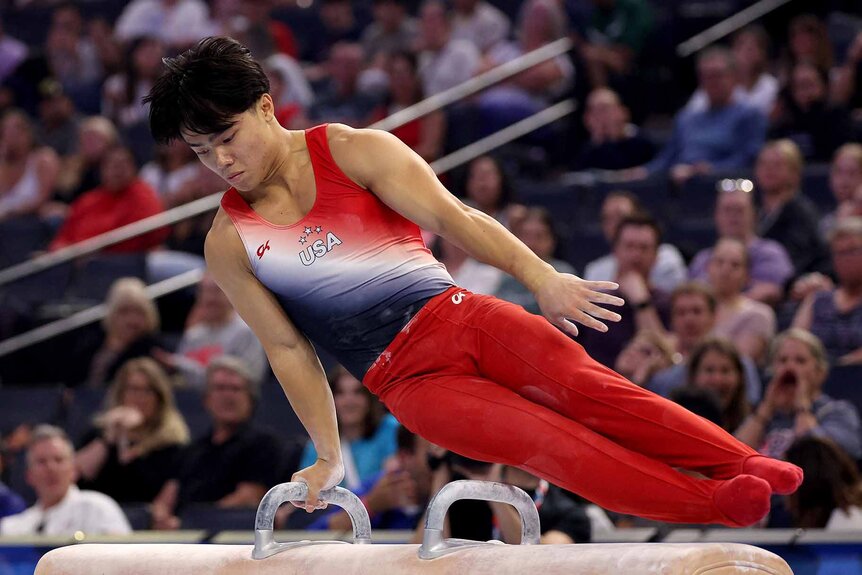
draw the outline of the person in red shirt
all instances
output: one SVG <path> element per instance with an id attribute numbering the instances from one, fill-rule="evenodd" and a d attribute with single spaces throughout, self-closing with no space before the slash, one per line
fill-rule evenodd
<path id="1" fill-rule="evenodd" d="M 130 149 L 118 145 L 106 153 L 101 164 L 101 185 L 83 194 L 72 203 L 68 216 L 48 249 L 53 251 L 90 238 L 139 220 L 163 212 L 163 206 L 155 191 L 147 184 L 138 178 L 136 163 Z M 162 228 L 106 248 L 108 252 L 123 253 L 146 251 L 159 245 L 166 239 L 169 232 L 168 228 Z"/>

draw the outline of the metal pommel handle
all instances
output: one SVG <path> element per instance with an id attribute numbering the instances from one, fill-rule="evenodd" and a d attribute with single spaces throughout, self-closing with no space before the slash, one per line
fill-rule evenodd
<path id="1" fill-rule="evenodd" d="M 273 528 L 275 515 L 278 509 L 283 503 L 293 501 L 305 501 L 308 494 L 307 484 L 303 482 L 287 482 L 272 487 L 262 499 L 257 511 L 255 522 L 255 542 L 252 557 L 256 559 L 263 559 L 285 550 L 302 545 L 340 543 L 335 541 L 309 541 L 280 543 L 274 540 Z M 353 528 L 353 544 L 371 544 L 371 527 L 368 513 L 360 499 L 349 490 L 339 487 L 320 491 L 320 500 L 328 504 L 339 506 L 347 512 L 351 520 Z"/>
<path id="2" fill-rule="evenodd" d="M 538 544 L 540 539 L 540 524 L 538 512 L 535 503 L 526 492 L 514 486 L 495 482 L 466 480 L 459 480 L 447 484 L 435 495 L 429 504 L 425 524 L 423 542 L 419 549 L 419 558 L 424 559 L 432 559 L 463 548 L 490 544 L 483 542 L 443 538 L 444 520 L 450 506 L 456 501 L 464 499 L 491 501 L 509 504 L 517 509 L 521 522 L 521 545 L 531 545 Z"/>

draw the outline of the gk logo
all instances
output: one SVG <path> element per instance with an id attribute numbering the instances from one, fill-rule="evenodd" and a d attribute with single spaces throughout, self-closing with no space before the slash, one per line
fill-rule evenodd
<path id="1" fill-rule="evenodd" d="M 268 239 L 265 243 L 259 246 L 256 253 L 259 259 L 262 259 L 266 251 L 271 249 L 269 243 Z"/>
<path id="2" fill-rule="evenodd" d="M 464 298 L 464 294 L 460 292 L 455 294 L 451 297 L 451 301 L 455 304 L 457 305 L 462 302 Z"/>

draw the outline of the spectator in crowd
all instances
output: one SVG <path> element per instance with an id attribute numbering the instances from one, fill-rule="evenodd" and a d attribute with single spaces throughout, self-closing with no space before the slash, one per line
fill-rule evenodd
<path id="1" fill-rule="evenodd" d="M 157 38 L 166 45 L 176 50 L 185 49 L 201 38 L 209 34 L 212 29 L 207 3 L 202 0 L 132 0 L 124 8 L 115 25 L 115 35 L 121 41 L 127 44 L 143 37 Z"/>
<path id="2" fill-rule="evenodd" d="M 105 303 L 107 310 L 101 325 L 102 329 L 96 341 L 84 341 L 73 356 L 80 359 L 68 367 L 67 383 L 74 385 L 82 383 L 91 388 L 105 388 L 114 378 L 120 367 L 130 359 L 149 355 L 157 344 L 156 338 L 160 323 L 158 311 L 143 282 L 136 278 L 120 278 L 112 284 Z"/>
<path id="3" fill-rule="evenodd" d="M 674 348 L 673 343 L 663 333 L 649 330 L 641 330 L 632 338 L 619 354 L 614 365 L 614 370 L 639 386 L 645 386 L 655 374 L 669 368 L 681 360 L 681 356 Z"/>
<path id="4" fill-rule="evenodd" d="M 332 47 L 339 42 L 355 43 L 360 41 L 363 30 L 362 24 L 356 16 L 353 2 L 349 0 L 321 0 L 318 13 L 319 27 L 304 35 L 300 59 L 304 62 L 320 63 L 326 59 Z"/>
<path id="5" fill-rule="evenodd" d="M 658 247 L 655 262 L 649 272 L 649 283 L 668 294 L 686 279 L 686 269 L 682 255 L 674 245 L 662 242 Z M 612 245 L 619 225 L 625 218 L 637 214 L 646 213 L 637 196 L 629 192 L 617 190 L 608 193 L 603 202 L 600 215 L 602 231 L 607 242 Z M 614 251 L 587 264 L 583 278 L 592 281 L 611 281 L 618 276 L 618 264 Z"/>
<path id="6" fill-rule="evenodd" d="M 826 73 L 832 69 L 833 63 L 832 45 L 828 35 L 826 23 L 814 14 L 801 14 L 790 21 L 788 29 L 788 44 L 782 57 L 781 70 L 782 80 L 786 82 L 792 73 L 793 68 L 800 63 L 810 63 L 822 72 Z"/>
<path id="7" fill-rule="evenodd" d="M 110 534 L 119 535 L 130 533 L 131 528 L 123 512 L 114 500 L 104 494 L 93 491 L 82 491 L 75 485 L 76 475 L 73 446 L 63 430 L 49 425 L 40 425 L 33 430 L 27 451 L 27 481 L 36 493 L 37 500 L 35 505 L 18 514 L 0 519 L 0 536 L 29 535 L 69 536 L 81 531 L 88 535 Z"/>
<path id="8" fill-rule="evenodd" d="M 481 58 L 479 50 L 471 42 L 452 38 L 452 16 L 443 2 L 439 0 L 425 0 L 421 6 L 419 26 L 420 32 L 419 39 L 419 73 L 422 80 L 423 90 L 426 96 L 432 96 L 464 82 L 474 76 L 479 69 Z"/>
<path id="9" fill-rule="evenodd" d="M 326 82 L 316 90 L 316 97 L 309 110 L 309 118 L 314 122 L 324 121 L 341 122 L 358 127 L 366 125 L 377 102 L 375 97 L 360 90 L 358 80 L 365 58 L 360 44 L 340 42 L 332 46 L 326 65 L 328 73 Z"/>
<path id="10" fill-rule="evenodd" d="M 736 68 L 733 53 L 723 48 L 708 48 L 698 57 L 698 70 L 699 86 L 705 93 L 709 102 L 708 108 L 702 111 L 682 111 L 675 116 L 672 137 L 656 158 L 644 166 L 632 169 L 623 175 L 635 179 L 643 178 L 667 171 L 676 185 L 681 185 L 695 175 L 722 171 L 743 169 L 751 165 L 763 143 L 766 130 L 766 117 L 754 108 L 733 101 Z"/>
<path id="11" fill-rule="evenodd" d="M 655 154 L 655 147 L 651 141 L 640 133 L 638 128 L 629 122 L 629 111 L 622 103 L 617 93 L 608 88 L 597 88 L 588 94 L 583 120 L 584 125 L 589 135 L 589 139 L 574 159 L 574 168 L 578 170 L 620 170 L 639 166 L 651 160 Z"/>
<path id="12" fill-rule="evenodd" d="M 62 167 L 58 177 L 56 198 L 62 202 L 71 203 L 85 192 L 97 187 L 100 182 L 100 167 L 107 151 L 116 146 L 119 141 L 117 132 L 113 123 L 105 117 L 99 116 L 93 116 L 82 121 L 78 127 L 76 148 L 74 154 L 62 158 Z"/>
<path id="13" fill-rule="evenodd" d="M 22 497 L 12 490 L 4 483 L 0 480 L 0 521 L 4 517 L 20 513 L 26 509 L 26 504 Z M 0 457 L 0 474 L 4 472 L 3 465 L 4 458 L 10 455 L 5 454 Z M 4 445 L 4 448 L 8 447 Z"/>
<path id="14" fill-rule="evenodd" d="M 693 351 L 689 359 L 687 374 L 689 387 L 711 391 L 718 399 L 721 412 L 720 425 L 726 430 L 732 433 L 739 427 L 750 412 L 751 407 L 746 395 L 745 374 L 742 357 L 731 340 L 719 338 L 707 338 Z"/>
<path id="15" fill-rule="evenodd" d="M 37 214 L 51 197 L 57 180 L 60 164 L 56 153 L 48 147 L 39 147 L 35 140 L 34 126 L 28 116 L 21 110 L 9 110 L 0 118 L 0 221 L 12 217 Z"/>
<path id="16" fill-rule="evenodd" d="M 678 286 L 670 296 L 670 334 L 681 361 L 666 370 L 658 372 L 647 384 L 647 388 L 665 397 L 669 397 L 673 391 L 684 386 L 687 380 L 686 365 L 692 355 L 707 338 L 713 335 L 716 320 L 717 302 L 711 289 L 702 283 L 690 282 Z M 756 366 L 750 358 L 743 356 L 742 360 L 745 378 L 745 389 L 748 399 L 753 403 L 761 398 L 761 383 Z"/>
<path id="17" fill-rule="evenodd" d="M 106 409 L 94 418 L 94 427 L 83 439 L 75 457 L 81 487 L 92 489 L 106 494 L 121 503 L 150 502 L 155 498 L 180 462 L 181 448 L 189 442 L 189 431 L 182 416 L 175 406 L 173 392 L 167 375 L 152 358 L 138 358 L 127 361 L 119 370 L 108 391 Z"/>
<path id="18" fill-rule="evenodd" d="M 736 432 L 736 437 L 760 452 L 771 457 L 783 459 L 789 447 L 799 438 L 811 436 L 831 439 L 852 458 L 858 460 L 862 455 L 860 420 L 856 408 L 847 401 L 833 399 L 821 392 L 828 373 L 829 365 L 824 347 L 816 336 L 800 328 L 791 328 L 778 335 L 773 343 L 772 363 L 773 375 L 765 391 L 762 401 Z"/>
<path id="19" fill-rule="evenodd" d="M 477 106 L 482 118 L 483 130 L 488 133 L 492 133 L 545 108 L 567 90 L 573 82 L 574 70 L 571 60 L 567 56 L 561 55 L 538 64 L 513 77 L 482 92 L 477 97 Z M 568 31 L 567 15 L 561 5 L 553 0 L 527 0 L 521 7 L 514 42 L 500 42 L 487 52 L 480 70 L 486 70 L 503 64 L 565 36 Z"/>
<path id="20" fill-rule="evenodd" d="M 607 333 L 580 333 L 579 340 L 595 359 L 607 366 L 613 366 L 623 347 L 640 329 L 664 333 L 664 322 L 669 306 L 669 293 L 655 285 L 649 277 L 655 264 L 661 239 L 661 231 L 656 221 L 648 214 L 636 213 L 624 218 L 617 226 L 613 241 L 613 254 L 617 263 L 616 275 L 612 279 L 620 285 L 619 293 L 625 300 L 625 305 L 618 311 L 623 318 Z"/>
<path id="21" fill-rule="evenodd" d="M 832 94 L 831 100 L 837 105 L 845 108 L 851 111 L 854 122 L 858 123 L 862 116 L 862 31 L 859 31 L 848 49 L 843 64 L 833 71 Z"/>
<path id="22" fill-rule="evenodd" d="M 806 159 L 819 161 L 828 161 L 838 147 L 852 138 L 852 126 L 848 111 L 844 108 L 834 106 L 829 101 L 827 71 L 822 70 L 812 63 L 804 61 L 793 66 L 788 88 L 783 91 L 772 116 L 772 126 L 769 131 L 769 138 L 788 138 L 797 144 Z"/>
<path id="23" fill-rule="evenodd" d="M 809 330 L 821 341 L 831 361 L 841 364 L 862 364 L 862 217 L 849 217 L 838 221 L 832 232 L 830 242 L 834 271 L 838 282 L 837 286 L 830 286 L 831 282 L 824 284 L 828 289 L 813 291 L 805 299 L 797 312 L 793 322 L 794 327 Z"/>
<path id="24" fill-rule="evenodd" d="M 742 291 L 748 283 L 749 267 L 748 252 L 744 243 L 734 238 L 724 238 L 719 240 L 714 249 L 708 264 L 708 279 L 717 301 L 716 320 L 713 331 L 714 335 L 732 340 L 741 354 L 750 358 L 760 366 L 765 362 L 769 344 L 776 332 L 776 314 L 770 306 L 747 297 Z"/>
<path id="25" fill-rule="evenodd" d="M 504 226 L 509 227 L 510 221 L 522 211 L 522 206 L 514 203 L 514 190 L 509 176 L 499 160 L 493 156 L 483 155 L 471 161 L 467 168 L 462 193 L 465 202 L 494 218 Z"/>
<path id="26" fill-rule="evenodd" d="M 80 121 L 74 105 L 70 98 L 65 93 L 61 84 L 51 79 L 45 79 L 39 85 L 40 98 L 39 107 L 38 140 L 48 147 L 64 159 L 76 152 Z"/>
<path id="27" fill-rule="evenodd" d="M 862 526 L 862 482 L 857 466 L 842 449 L 829 439 L 815 436 L 807 436 L 796 441 L 787 451 L 787 460 L 803 469 L 805 477 L 798 490 L 788 497 L 788 507 L 793 520 L 793 527 L 805 529 L 824 529 L 828 531 L 859 530 Z"/>
<path id="28" fill-rule="evenodd" d="M 753 195 L 735 185 L 729 189 L 721 189 L 717 196 L 714 217 L 719 239 L 727 238 L 739 240 L 747 246 L 748 272 L 748 281 L 743 292 L 746 297 L 771 305 L 779 303 L 784 295 L 784 286 L 794 274 L 793 265 L 784 247 L 776 241 L 759 237 L 756 232 L 757 218 Z M 713 248 L 706 248 L 698 253 L 692 261 L 689 270 L 689 278 L 696 280 L 707 281 L 709 262 L 713 253 Z"/>
<path id="29" fill-rule="evenodd" d="M 511 232 L 541 258 L 553 266 L 558 272 L 576 274 L 575 270 L 569 263 L 557 258 L 556 254 L 558 243 L 558 237 L 555 231 L 551 214 L 543 208 L 534 207 L 525 209 L 525 213 L 511 223 Z M 532 293 L 512 276 L 505 275 L 501 281 L 494 295 L 499 298 L 523 306 L 527 311 L 541 316 L 541 311 Z"/>
<path id="30" fill-rule="evenodd" d="M 267 366 L 263 348 L 251 330 L 235 312 L 230 302 L 209 274 L 205 275 L 198 286 L 196 300 L 189 317 L 188 324 L 175 354 L 160 350 L 155 354 L 162 362 L 172 368 L 179 370 L 187 385 L 193 388 L 204 390 L 206 369 L 212 359 L 225 355 L 241 358 L 246 364 L 256 381 L 261 381 Z"/>
<path id="31" fill-rule="evenodd" d="M 504 277 L 503 272 L 496 268 L 480 262 L 469 256 L 459 247 L 440 236 L 436 236 L 433 241 L 432 250 L 437 258 L 445 267 L 457 285 L 474 293 L 490 295 L 497 291 Z"/>
<path id="32" fill-rule="evenodd" d="M 508 38 L 511 25 L 508 18 L 504 13 L 487 1 L 481 0 L 454 0 L 452 4 L 454 11 L 452 37 L 456 39 L 472 42 L 483 55 Z"/>
<path id="33" fill-rule="evenodd" d="M 162 203 L 151 187 L 139 179 L 134 157 L 129 149 L 121 146 L 115 146 L 104 153 L 100 168 L 101 185 L 83 194 L 72 203 L 65 221 L 49 246 L 49 250 L 57 250 L 164 211 Z M 105 251 L 116 253 L 143 252 L 160 245 L 168 235 L 168 229 L 162 228 L 130 239 L 106 248 Z"/>
<path id="34" fill-rule="evenodd" d="M 854 142 L 842 145 L 834 154 L 830 168 L 830 188 L 836 203 L 835 211 L 821 217 L 819 229 L 823 238 L 827 239 L 838 218 L 845 214 L 849 215 L 854 209 L 855 197 L 858 190 L 862 189 L 862 144 Z"/>
<path id="35" fill-rule="evenodd" d="M 780 88 L 777 78 L 769 73 L 769 61 L 770 39 L 765 29 L 758 25 L 750 25 L 734 35 L 731 48 L 737 65 L 737 83 L 733 95 L 734 102 L 748 105 L 755 108 L 767 117 L 772 113 Z M 708 99 L 703 89 L 697 89 L 685 107 L 686 111 L 701 111 L 708 109 Z"/>
<path id="36" fill-rule="evenodd" d="M 103 70 L 95 45 L 85 32 L 84 23 L 79 7 L 74 2 L 64 1 L 56 6 L 51 15 L 51 22 L 45 42 L 45 55 L 51 75 L 59 82 L 63 89 L 81 109 L 91 113 L 98 111 L 99 87 L 103 77 Z"/>
<path id="37" fill-rule="evenodd" d="M 299 62 L 283 54 L 274 54 L 265 60 L 264 69 L 270 83 L 270 92 L 276 108 L 275 115 L 280 125 L 289 129 L 299 129 L 310 123 L 305 117 L 308 108 L 314 100 L 313 90 L 305 75 Z"/>
<path id="38" fill-rule="evenodd" d="M 26 44 L 7 34 L 2 20 L 0 20 L 0 83 L 4 82 L 17 68 L 20 64 L 26 60 L 29 52 Z"/>
<path id="39" fill-rule="evenodd" d="M 87 28 L 89 37 L 93 43 L 99 61 L 104 74 L 108 75 L 120 72 L 123 64 L 123 44 L 115 37 L 113 27 L 106 17 L 102 16 L 96 16 L 89 20 Z M 96 113 L 96 110 L 88 110 L 89 113 Z"/>
<path id="40" fill-rule="evenodd" d="M 157 144 L 154 151 L 154 160 L 144 165 L 140 172 L 140 179 L 151 187 L 158 195 L 165 207 L 169 208 L 184 204 L 195 198 L 189 197 L 187 183 L 197 178 L 198 174 L 198 163 L 192 150 L 188 145 L 181 141 L 172 141 L 165 144 Z"/>
<path id="41" fill-rule="evenodd" d="M 247 0 L 237 3 L 238 12 L 232 15 L 231 21 L 241 23 L 241 31 L 236 25 L 229 30 L 231 34 L 235 34 L 242 43 L 248 47 L 254 57 L 259 60 L 263 60 L 274 54 L 283 54 L 291 58 L 296 58 L 300 55 L 296 39 L 292 31 L 288 25 L 272 18 L 271 13 L 276 4 L 276 0 Z"/>
<path id="42" fill-rule="evenodd" d="M 411 52 L 414 47 L 415 40 L 418 35 L 418 22 L 408 14 L 405 2 L 398 0 L 373 0 L 372 5 L 373 22 L 366 27 L 362 34 L 361 42 L 368 61 L 379 64 L 379 59 L 396 53 Z"/>
<path id="43" fill-rule="evenodd" d="M 345 475 L 342 485 L 351 490 L 359 488 L 362 484 L 382 472 L 385 461 L 396 452 L 396 435 L 399 424 L 391 414 L 386 414 L 380 401 L 354 377 L 341 367 L 336 367 L 328 377 L 335 404 L 345 470 Z M 300 464 L 300 468 L 309 467 L 317 458 L 317 452 L 310 440 L 305 447 Z"/>
<path id="44" fill-rule="evenodd" d="M 409 52 L 392 52 L 387 59 L 386 66 L 389 88 L 385 102 L 376 109 L 372 116 L 373 121 L 380 120 L 418 102 L 424 98 L 421 81 L 418 75 L 416 56 Z M 443 150 L 446 128 L 446 117 L 442 111 L 437 110 L 390 131 L 427 161 L 431 162 L 438 158 Z"/>
<path id="45" fill-rule="evenodd" d="M 168 249 L 185 252 L 203 257 L 203 248 L 206 235 L 211 227 L 214 216 L 214 211 L 189 218 L 173 225 L 166 243 Z M 197 177 L 191 177 L 183 183 L 176 195 L 176 200 L 188 202 L 202 198 L 224 190 L 224 180 L 199 162 L 195 164 L 197 168 Z"/>
<path id="46" fill-rule="evenodd" d="M 755 171 L 756 187 L 760 194 L 761 206 L 757 231 L 759 236 L 777 241 L 785 247 L 797 275 L 815 271 L 823 271 L 829 267 L 826 249 L 819 235 L 817 211 L 813 204 L 800 192 L 803 166 L 803 158 L 798 146 L 791 141 L 786 139 L 769 142 L 758 155 Z"/>
<path id="47" fill-rule="evenodd" d="M 110 77 L 104 82 L 101 114 L 113 120 L 118 127 L 129 128 L 146 121 L 148 114 L 148 107 L 141 99 L 148 94 L 154 82 L 162 71 L 162 58 L 166 55 L 163 43 L 154 36 L 144 36 L 133 41 L 127 50 L 125 70 Z"/>
<path id="48" fill-rule="evenodd" d="M 585 63 L 591 86 L 596 87 L 619 84 L 634 71 L 634 65 L 652 26 L 652 16 L 649 4 L 643 0 L 592 0 L 594 11 L 585 35 L 585 42 L 580 45 L 579 54 Z"/>
<path id="49" fill-rule="evenodd" d="M 256 507 L 267 490 L 278 482 L 284 474 L 285 451 L 277 436 L 255 426 L 251 421 L 255 405 L 259 398 L 259 382 L 241 359 L 227 356 L 212 359 L 208 367 L 203 402 L 212 422 L 211 431 L 188 446 L 181 456 L 181 464 L 172 470 L 175 477 L 168 481 L 152 504 L 151 513 L 154 529 L 178 529 L 181 522 L 175 513 L 189 503 L 210 503 L 222 508 Z"/>

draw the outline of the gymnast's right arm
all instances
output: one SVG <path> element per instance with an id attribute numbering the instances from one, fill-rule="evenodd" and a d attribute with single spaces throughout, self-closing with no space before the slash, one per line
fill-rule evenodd
<path id="1" fill-rule="evenodd" d="M 294 474 L 293 480 L 307 482 L 309 496 L 305 508 L 310 511 L 319 506 L 318 491 L 337 485 L 343 478 L 343 467 L 333 397 L 317 355 L 306 337 L 296 328 L 270 291 L 263 286 L 252 273 L 247 255 L 238 233 L 227 215 L 220 210 L 206 239 L 205 254 L 208 268 L 241 317 L 251 328 L 261 341 L 273 370 L 284 390 L 291 405 L 313 441 L 319 459 L 312 465 Z"/>

